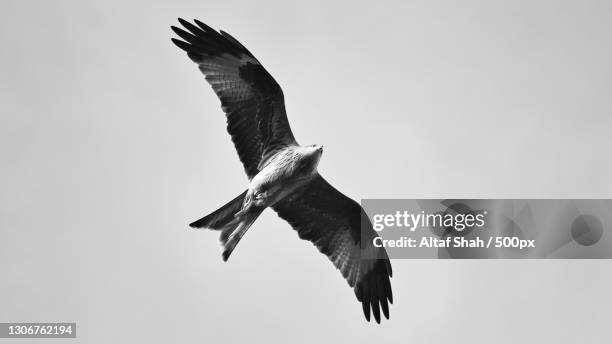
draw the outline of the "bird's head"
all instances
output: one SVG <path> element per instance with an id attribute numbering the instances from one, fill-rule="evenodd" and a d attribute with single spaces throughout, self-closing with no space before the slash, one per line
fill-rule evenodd
<path id="1" fill-rule="evenodd" d="M 301 176 L 305 177 L 313 175 L 317 172 L 317 167 L 323 152 L 323 146 L 319 145 L 310 145 L 301 147 L 298 151 L 298 155 L 299 157 L 296 162 L 296 173 Z"/>
<path id="2" fill-rule="evenodd" d="M 321 145 L 316 145 L 314 144 L 306 147 L 307 154 L 318 157 L 317 158 L 317 160 L 320 158 L 323 152 L 323 146 Z"/>

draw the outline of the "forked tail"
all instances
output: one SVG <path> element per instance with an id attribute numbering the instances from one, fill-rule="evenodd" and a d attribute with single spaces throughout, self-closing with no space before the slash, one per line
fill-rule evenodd
<path id="1" fill-rule="evenodd" d="M 247 191 L 244 192 L 217 210 L 210 214 L 190 224 L 191 228 L 204 228 L 221 231 L 220 240 L 224 248 L 222 255 L 224 262 L 228 259 L 238 243 L 246 232 L 263 211 L 263 208 L 249 209 L 242 209 L 244 201 Z"/>

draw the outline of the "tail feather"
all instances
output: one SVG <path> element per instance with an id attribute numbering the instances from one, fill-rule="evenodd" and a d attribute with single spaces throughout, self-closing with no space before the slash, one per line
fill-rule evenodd
<path id="1" fill-rule="evenodd" d="M 229 257 L 241 239 L 254 222 L 257 219 L 264 209 L 260 208 L 247 207 L 243 210 L 243 205 L 247 191 L 244 192 L 214 212 L 190 224 L 194 228 L 206 228 L 221 231 L 220 236 L 220 240 L 224 249 L 222 255 L 223 260 L 227 261 Z"/>
<path id="2" fill-rule="evenodd" d="M 243 201 L 246 195 L 247 191 L 246 189 L 245 191 L 229 202 L 212 213 L 188 225 L 193 228 L 206 228 L 214 230 L 223 230 L 228 224 L 234 220 L 234 215 L 241 210 Z"/>
<path id="3" fill-rule="evenodd" d="M 220 238 L 224 248 L 222 255 L 223 260 L 227 261 L 229 257 L 243 236 L 250 227 L 259 216 L 264 209 L 257 209 L 252 212 L 242 215 L 236 227 L 232 228 L 224 229 L 222 233 Z"/>

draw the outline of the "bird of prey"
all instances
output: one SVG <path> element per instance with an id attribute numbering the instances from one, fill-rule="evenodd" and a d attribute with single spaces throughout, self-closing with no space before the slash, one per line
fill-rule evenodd
<path id="1" fill-rule="evenodd" d="M 220 100 L 227 122 L 227 128 L 249 180 L 248 189 L 214 212 L 190 224 L 194 228 L 206 228 L 220 232 L 220 240 L 224 249 L 221 257 L 226 261 L 247 230 L 266 208 L 272 208 L 297 231 L 300 238 L 311 242 L 329 258 L 354 290 L 367 320 L 373 314 L 376 322 L 380 323 L 380 310 L 389 319 L 389 303 L 393 302 L 390 280 L 392 269 L 386 251 L 382 248 L 373 248 L 372 241 L 377 235 L 360 205 L 334 188 L 318 173 L 317 167 L 324 148 L 319 145 L 300 146 L 295 140 L 286 115 L 283 92 L 278 84 L 255 57 L 240 42 L 224 31 L 217 31 L 197 20 L 192 23 L 179 18 L 179 22 L 184 28 L 170 27 L 182 40 L 172 38 L 173 43 L 186 52 L 188 57 L 195 62 Z M 374 258 L 362 258 L 361 249 L 368 249 Z"/>

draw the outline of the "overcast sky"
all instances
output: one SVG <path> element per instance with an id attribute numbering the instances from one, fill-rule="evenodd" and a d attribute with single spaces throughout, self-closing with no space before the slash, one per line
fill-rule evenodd
<path id="1" fill-rule="evenodd" d="M 197 69 L 169 40 L 177 17 L 197 18 L 236 37 L 261 61 L 283 88 L 290 122 L 299 143 L 326 145 L 319 169 L 329 181 L 352 198 L 611 198 L 612 102 L 612 4 L 608 1 L 405 1 L 390 2 L 268 1 L 1 1 L 0 6 L 0 186 L 0 321 L 77 321 L 79 343 L 219 343 L 264 339 L 268 342 L 368 342 L 403 338 L 402 342 L 506 343 L 523 342 L 602 342 L 596 338 L 608 337 L 612 284 L 609 261 L 470 261 L 394 260 L 392 319 L 378 326 L 366 322 L 354 294 L 329 261 L 270 210 L 265 213 L 245 236 L 228 263 L 222 263 L 217 233 L 189 230 L 187 224 L 215 209 L 245 189 L 248 183 L 227 132 L 217 98 Z"/>

